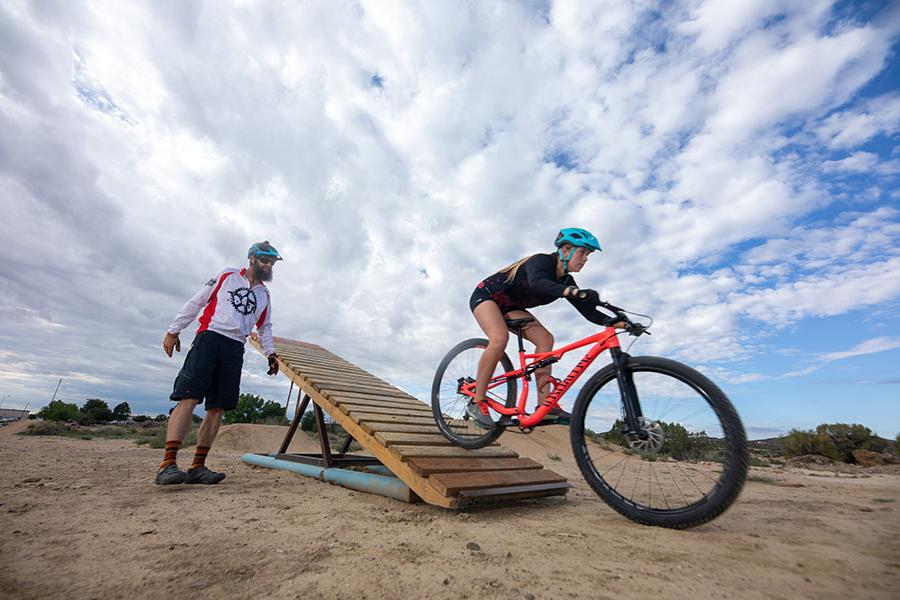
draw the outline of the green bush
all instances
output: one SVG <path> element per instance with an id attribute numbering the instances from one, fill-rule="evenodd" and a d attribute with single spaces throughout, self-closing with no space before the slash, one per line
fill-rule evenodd
<path id="1" fill-rule="evenodd" d="M 63 435 L 72 431 L 73 428 L 59 421 L 44 421 L 42 422 L 30 424 L 27 429 L 21 432 L 24 435 Z"/>
<path id="2" fill-rule="evenodd" d="M 898 433 L 895 439 L 895 443 L 894 448 L 895 454 L 900 455 L 900 433 Z"/>
<path id="3" fill-rule="evenodd" d="M 301 418 L 300 427 L 301 431 L 315 431 L 316 429 L 314 411 L 310 410 L 305 412 Z"/>
<path id="4" fill-rule="evenodd" d="M 164 449 L 167 435 L 167 426 L 158 427 L 144 430 L 135 442 L 140 445 L 146 444 L 151 448 L 160 449 Z M 197 429 L 192 427 L 182 444 L 182 448 L 196 445 L 196 435 Z"/>
<path id="5" fill-rule="evenodd" d="M 679 460 L 714 460 L 720 453 L 714 441 L 703 431 L 694 433 L 677 423 L 669 423 L 662 421 L 656 423 L 662 428 L 665 436 L 665 443 L 657 454 L 670 456 Z M 599 434 L 590 430 L 586 430 L 586 434 L 589 438 L 604 440 L 628 448 L 628 441 L 623 431 L 625 427 L 623 420 L 617 419 L 613 424 L 609 431 Z"/>
<path id="6" fill-rule="evenodd" d="M 38 418 L 48 421 L 76 421 L 80 414 L 77 405 L 63 402 L 60 400 L 55 400 L 50 402 L 47 406 L 42 408 L 37 414 Z"/>
<path id="7" fill-rule="evenodd" d="M 811 431 L 795 430 L 791 430 L 788 434 L 780 439 L 783 456 L 790 457 L 813 454 L 823 456 L 833 460 L 840 460 L 840 454 L 833 441 L 826 435 Z"/>
<path id="8" fill-rule="evenodd" d="M 96 398 L 86 400 L 85 404 L 81 407 L 81 412 L 84 416 L 78 421 L 83 424 L 106 423 L 114 419 L 113 412 L 105 401 Z"/>
<path id="9" fill-rule="evenodd" d="M 268 401 L 259 396 L 251 394 L 240 394 L 237 406 L 234 410 L 226 412 L 224 419 L 224 424 L 241 423 L 283 422 L 284 408 L 276 402 Z"/>

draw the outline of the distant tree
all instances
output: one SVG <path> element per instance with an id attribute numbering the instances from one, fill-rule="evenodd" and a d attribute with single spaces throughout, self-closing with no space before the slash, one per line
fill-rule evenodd
<path id="1" fill-rule="evenodd" d="M 807 455 L 820 455 L 835 460 L 840 460 L 841 456 L 833 442 L 827 435 L 813 431 L 791 430 L 788 434 L 780 439 L 780 444 L 784 455 L 788 457 Z"/>
<path id="2" fill-rule="evenodd" d="M 315 431 L 316 429 L 314 411 L 310 410 L 303 413 L 301 418 L 300 427 L 301 431 Z"/>
<path id="3" fill-rule="evenodd" d="M 254 423 L 260 418 L 265 401 L 262 397 L 251 394 L 240 394 L 236 408 L 233 410 L 225 413 L 224 424 L 241 423 Z"/>
<path id="4" fill-rule="evenodd" d="M 116 405 L 113 410 L 113 420 L 120 421 L 128 421 L 131 417 L 131 410 L 129 405 L 127 402 L 123 402 Z"/>
<path id="5" fill-rule="evenodd" d="M 276 422 L 283 422 L 284 416 L 284 408 L 279 403 L 272 401 L 266 401 L 261 410 L 260 420 L 267 423 Z"/>
<path id="6" fill-rule="evenodd" d="M 77 405 L 70 403 L 66 403 L 60 400 L 54 400 L 40 410 L 37 414 L 38 418 L 50 421 L 74 421 L 78 419 L 80 414 Z"/>
<path id="7" fill-rule="evenodd" d="M 134 415 L 132 418 L 133 421 L 139 423 L 143 423 L 152 420 L 152 418 L 147 415 Z"/>
<path id="8" fill-rule="evenodd" d="M 894 448 L 895 454 L 900 455 L 900 434 L 899 432 L 895 438 L 895 443 Z"/>
<path id="9" fill-rule="evenodd" d="M 168 418 L 169 417 L 165 414 L 157 414 L 153 419 L 153 421 L 158 422 L 165 422 Z"/>
<path id="10" fill-rule="evenodd" d="M 88 399 L 81 408 L 82 417 L 79 422 L 84 421 L 98 423 L 106 423 L 114 419 L 113 413 L 106 402 L 100 399 L 94 399 Z"/>
<path id="11" fill-rule="evenodd" d="M 852 452 L 857 449 L 863 449 L 881 452 L 886 448 L 886 443 L 875 435 L 869 428 L 859 424 L 834 423 L 836 424 L 821 424 L 817 426 L 816 433 L 830 438 L 842 461 L 850 463 L 855 462 Z"/>

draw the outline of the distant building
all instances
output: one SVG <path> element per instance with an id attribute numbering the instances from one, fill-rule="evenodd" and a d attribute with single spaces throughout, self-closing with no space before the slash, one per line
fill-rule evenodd
<path id="1" fill-rule="evenodd" d="M 28 417 L 30 411 L 26 410 L 16 409 L 12 409 L 0 408 L 0 422 L 17 421 Z"/>

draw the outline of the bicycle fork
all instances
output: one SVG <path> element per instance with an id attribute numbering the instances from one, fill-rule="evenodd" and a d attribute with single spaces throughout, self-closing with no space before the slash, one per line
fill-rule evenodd
<path id="1" fill-rule="evenodd" d="M 649 437 L 642 424 L 643 417 L 637 392 L 633 379 L 633 374 L 625 368 L 626 362 L 630 356 L 617 347 L 610 349 L 611 358 L 615 368 L 617 380 L 620 391 L 626 429 L 624 433 L 632 435 L 643 440 Z"/>

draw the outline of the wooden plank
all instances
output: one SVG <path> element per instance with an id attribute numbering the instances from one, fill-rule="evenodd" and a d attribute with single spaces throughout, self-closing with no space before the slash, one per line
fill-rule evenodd
<path id="1" fill-rule="evenodd" d="M 431 406 L 430 404 L 417 399 L 411 395 L 399 396 L 395 395 L 389 396 L 372 393 L 349 391 L 334 391 L 327 394 L 329 398 L 338 400 L 343 399 L 354 400 L 352 399 L 370 400 L 384 402 L 407 403 L 419 405 Z"/>
<path id="2" fill-rule="evenodd" d="M 440 434 L 440 433 L 436 425 L 412 425 L 392 423 L 378 423 L 377 428 L 373 428 L 373 432 L 401 432 L 408 433 L 431 434 Z"/>
<path id="3" fill-rule="evenodd" d="M 390 410 L 394 409 L 399 410 L 415 410 L 429 414 L 433 414 L 430 406 L 417 402 L 411 402 L 400 399 L 397 401 L 373 400 L 360 398 L 348 398 L 350 399 L 332 396 L 328 398 L 338 406 L 367 406 Z"/>
<path id="4" fill-rule="evenodd" d="M 397 432 L 387 432 L 377 431 L 373 436 L 386 446 L 405 445 L 447 446 L 452 446 L 452 443 L 443 436 L 439 434 L 417 434 Z"/>
<path id="5" fill-rule="evenodd" d="M 353 384 L 335 383 L 322 382 L 317 384 L 313 383 L 317 390 L 324 393 L 335 392 L 358 392 L 375 394 L 403 398 L 407 398 L 412 397 L 396 388 L 390 389 L 374 389 L 370 386 Z"/>
<path id="6" fill-rule="evenodd" d="M 389 415 L 374 413 L 349 414 L 350 418 L 360 423 L 399 423 L 413 425 L 434 425 L 433 419 L 427 418 L 397 415 Z M 334 411 L 340 413 L 339 409 Z"/>
<path id="7" fill-rule="evenodd" d="M 470 490 L 461 491 L 457 498 L 459 507 L 464 507 L 481 504 L 494 503 L 507 503 L 514 500 L 539 498 L 553 496 L 559 496 L 567 494 L 568 490 L 573 487 L 569 482 L 553 483 Z"/>
<path id="8" fill-rule="evenodd" d="M 455 457 L 459 458 L 470 457 L 518 457 L 517 453 L 499 446 L 483 448 L 475 450 L 468 450 L 454 446 L 446 447 L 406 446 L 399 445 L 392 448 L 400 455 L 402 461 L 405 462 L 415 457 Z"/>
<path id="9" fill-rule="evenodd" d="M 301 361 L 295 361 L 288 359 L 287 361 L 292 367 L 305 374 L 332 374 L 346 376 L 363 377 L 378 381 L 384 384 L 388 383 L 360 369 L 342 365 L 311 364 Z"/>
<path id="10" fill-rule="evenodd" d="M 542 465 L 531 459 L 522 457 L 518 458 L 423 458 L 410 459 L 408 463 L 412 470 L 418 474 L 426 477 L 434 473 L 453 472 L 496 471 L 510 470 L 543 469 Z"/>
<path id="11" fill-rule="evenodd" d="M 346 402 L 336 403 L 340 407 L 346 407 L 350 411 L 365 411 L 385 413 L 404 414 L 415 413 L 416 415 L 433 416 L 432 410 L 424 405 L 417 406 L 413 405 L 394 405 L 383 403 L 371 403 L 363 401 L 357 402 Z"/>
<path id="12" fill-rule="evenodd" d="M 371 392 L 386 393 L 386 395 L 406 394 L 400 390 L 392 386 L 374 378 L 361 377 L 349 375 L 331 374 L 330 375 L 311 373 L 307 373 L 300 371 L 302 375 L 315 385 L 324 387 L 330 389 L 331 384 L 346 386 L 359 386 L 365 391 Z"/>
<path id="13" fill-rule="evenodd" d="M 359 408 L 353 408 L 348 411 L 351 416 L 360 416 L 371 414 L 399 416 L 424 418 L 434 422 L 431 412 L 422 412 L 417 409 L 409 410 L 402 410 L 390 408 L 384 408 L 363 406 Z"/>
<path id="14" fill-rule="evenodd" d="M 441 493 L 447 496 L 456 496 L 462 491 L 540 484 L 562 483 L 566 481 L 564 477 L 546 469 L 532 469 L 528 470 L 514 470 L 471 472 L 440 473 L 432 474 L 429 478 L 429 482 Z"/>
<path id="15" fill-rule="evenodd" d="M 345 360 L 335 356 L 322 353 L 313 354 L 309 353 L 301 353 L 290 350 L 283 350 L 279 352 L 276 347 L 276 353 L 283 357 L 288 361 L 333 364 L 345 366 L 356 366 Z"/>

